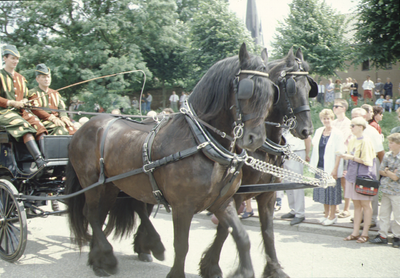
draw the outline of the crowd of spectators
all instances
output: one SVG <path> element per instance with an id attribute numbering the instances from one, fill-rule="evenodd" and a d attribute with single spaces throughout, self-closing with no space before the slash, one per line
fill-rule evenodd
<path id="1" fill-rule="evenodd" d="M 378 77 L 375 84 L 368 75 L 360 88 L 356 79 L 349 77 L 343 82 L 337 78 L 333 84 L 332 78 L 328 79 L 328 83 L 324 85 L 323 81 L 320 81 L 318 88 L 318 95 L 316 100 L 323 105 L 328 104 L 333 104 L 336 99 L 345 99 L 351 101 L 354 106 L 358 106 L 358 101 L 361 100 L 365 103 L 375 104 L 377 106 L 381 106 L 385 111 L 390 112 L 397 110 L 400 106 L 400 98 L 396 100 L 393 100 L 393 85 L 390 78 L 386 78 L 386 83 L 382 83 L 381 79 Z M 400 83 L 399 85 L 399 94 L 400 92 Z"/>
<path id="2" fill-rule="evenodd" d="M 333 99 L 333 109 L 324 109 L 320 112 L 319 116 L 323 126 L 317 129 L 312 137 L 312 148 L 310 165 L 322 169 L 333 176 L 337 181 L 335 186 L 325 188 L 314 188 L 313 193 L 313 201 L 323 204 L 324 214 L 319 221 L 322 225 L 327 226 L 335 224 L 339 218 L 348 218 L 353 224 L 353 229 L 350 235 L 343 239 L 347 241 L 354 241 L 358 243 L 387 244 L 390 227 L 393 234 L 393 247 L 400 247 L 400 169 L 400 127 L 393 128 L 389 137 L 389 151 L 385 154 L 383 143 L 384 138 L 379 123 L 383 120 L 384 107 L 365 104 L 351 110 L 351 119 L 346 118 L 345 112 L 348 108 L 348 102 L 343 99 Z M 355 190 L 355 181 L 357 173 L 378 180 L 382 177 L 380 190 L 382 197 L 380 207 L 378 195 L 371 197 L 359 194 Z M 291 225 L 299 224 L 305 219 L 307 212 L 304 213 L 304 192 L 301 196 L 302 200 L 293 201 L 293 192 L 288 192 L 288 197 L 290 212 L 281 216 L 281 218 L 292 218 Z M 349 84 L 352 80 L 348 78 L 341 88 L 345 88 L 345 94 L 350 94 L 355 83 Z M 326 93 L 331 86 L 333 90 L 342 83 L 335 81 L 335 85 L 319 88 L 322 94 Z M 371 227 L 379 227 L 379 232 L 371 240 L 369 236 Z M 341 213 L 338 205 L 342 203 L 344 197 L 344 208 Z M 377 90 L 387 92 L 384 87 L 379 85 Z M 364 95 L 369 99 L 373 97 L 368 92 Z M 350 200 L 353 204 L 353 211 L 350 210 Z M 400 121 L 400 109 L 396 111 Z M 390 221 L 392 212 L 394 221 Z M 293 221 L 298 218 L 301 221 Z"/>

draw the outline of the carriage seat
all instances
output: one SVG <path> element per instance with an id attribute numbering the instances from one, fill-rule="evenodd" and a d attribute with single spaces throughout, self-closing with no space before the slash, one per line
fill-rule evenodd
<path id="1" fill-rule="evenodd" d="M 39 147 L 41 151 L 44 158 L 49 161 L 54 160 L 68 160 L 68 146 L 71 139 L 73 135 L 63 135 L 57 136 L 51 135 L 43 136 L 43 140 L 39 140 Z M 23 142 L 17 142 L 14 137 L 9 134 L 4 128 L 0 128 L 0 144 L 6 143 L 10 143 L 14 146 L 15 158 L 17 162 L 29 162 L 34 161 L 33 157 L 30 154 Z"/>

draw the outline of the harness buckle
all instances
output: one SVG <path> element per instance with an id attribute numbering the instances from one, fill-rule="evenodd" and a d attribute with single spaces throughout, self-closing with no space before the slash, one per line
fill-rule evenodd
<path id="1" fill-rule="evenodd" d="M 201 144 L 197 146 L 198 151 L 199 150 L 205 147 L 211 143 L 207 141 L 208 142 L 201 143 Z"/>
<path id="2" fill-rule="evenodd" d="M 155 167 L 148 169 L 146 169 L 146 166 L 149 166 L 150 164 L 150 163 L 145 165 L 144 164 L 142 168 L 144 173 L 153 172 L 154 168 Z"/>

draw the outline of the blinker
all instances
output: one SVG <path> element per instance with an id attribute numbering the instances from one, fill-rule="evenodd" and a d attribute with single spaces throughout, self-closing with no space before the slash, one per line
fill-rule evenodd
<path id="1" fill-rule="evenodd" d="M 296 90 L 296 81 L 291 77 L 287 79 L 286 84 L 286 91 L 289 96 L 293 96 L 295 94 Z"/>
<path id="2" fill-rule="evenodd" d="M 242 79 L 239 83 L 238 90 L 238 99 L 241 100 L 246 100 L 251 98 L 253 94 L 254 88 L 254 81 L 249 78 L 244 78 L 246 79 Z"/>

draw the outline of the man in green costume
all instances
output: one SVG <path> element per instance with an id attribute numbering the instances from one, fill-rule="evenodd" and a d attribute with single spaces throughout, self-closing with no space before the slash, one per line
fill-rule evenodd
<path id="1" fill-rule="evenodd" d="M 25 77 L 15 71 L 15 69 L 19 62 L 20 54 L 14 45 L 6 45 L 3 50 L 3 60 L 5 63 L 4 68 L 0 70 L 0 126 L 3 128 L 18 141 L 22 139 L 30 153 L 36 161 L 38 168 L 44 167 L 45 162 L 35 140 L 39 140 L 43 135 L 47 134 L 47 130 L 36 116 L 24 108 L 29 99 L 33 99 L 33 96 L 30 95 L 26 86 L 26 81 Z"/>
<path id="2" fill-rule="evenodd" d="M 66 106 L 59 93 L 49 87 L 51 83 L 51 73 L 49 68 L 44 64 L 38 64 L 35 71 L 36 77 L 36 81 L 38 82 L 38 86 L 28 91 L 30 95 L 37 95 L 33 99 L 33 103 L 30 103 L 37 107 L 43 107 L 61 110 L 66 110 Z M 50 135 L 73 135 L 76 131 L 66 112 L 48 111 L 34 109 L 33 113 L 39 117 Z"/>

